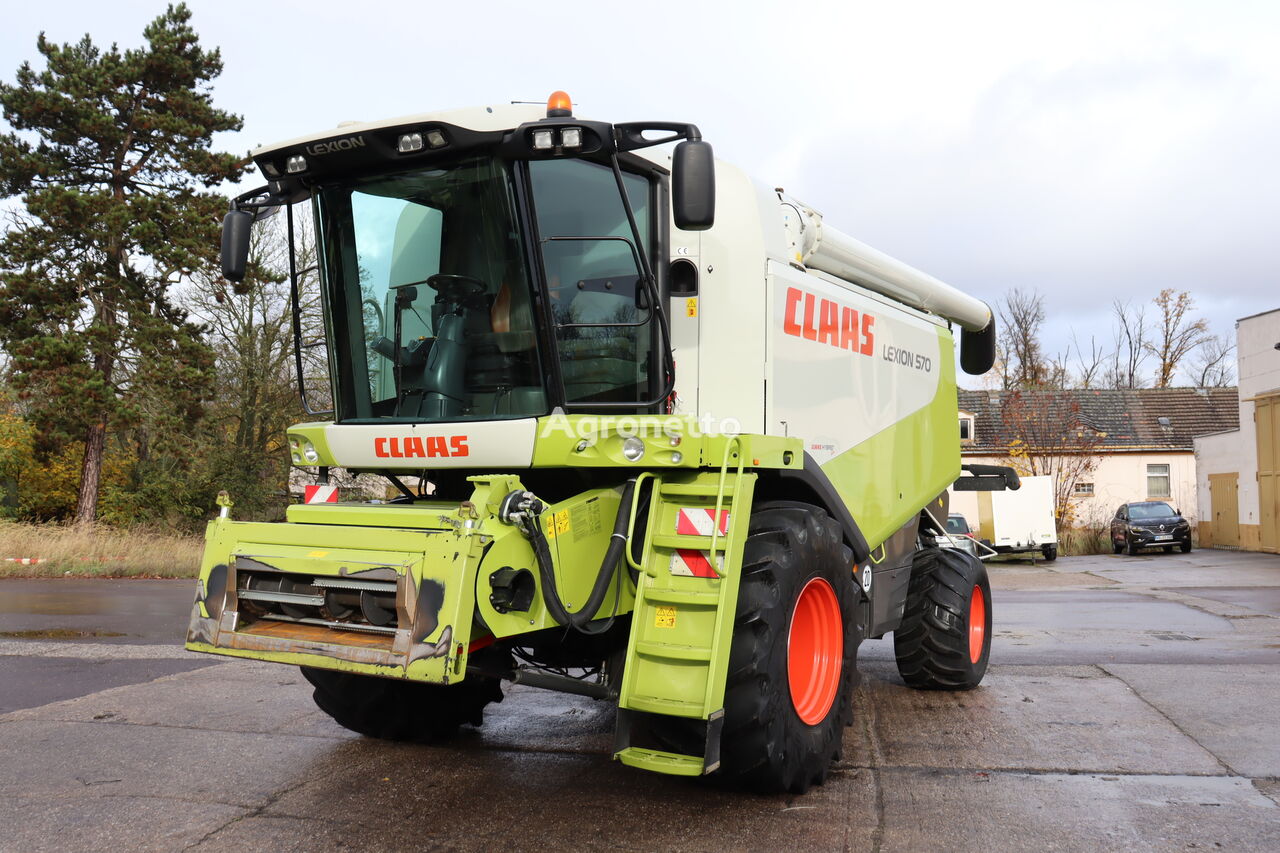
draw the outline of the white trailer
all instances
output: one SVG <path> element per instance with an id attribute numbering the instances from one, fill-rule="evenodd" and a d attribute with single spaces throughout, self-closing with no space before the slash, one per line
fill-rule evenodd
<path id="1" fill-rule="evenodd" d="M 1053 485 L 1051 476 L 1029 476 L 1021 478 L 1021 487 L 1015 491 L 976 492 L 978 508 L 978 537 L 990 543 L 990 547 L 1000 554 L 1040 552 L 1046 561 L 1056 559 L 1058 546 L 1054 513 Z"/>

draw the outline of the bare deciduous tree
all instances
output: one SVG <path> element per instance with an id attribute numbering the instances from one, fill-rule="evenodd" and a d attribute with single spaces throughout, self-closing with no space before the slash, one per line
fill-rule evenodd
<path id="1" fill-rule="evenodd" d="M 1236 347 L 1226 336 L 1211 335 L 1204 340 L 1201 346 L 1196 349 L 1189 361 L 1187 372 L 1193 384 L 1197 387 L 1224 387 L 1232 385 L 1235 381 L 1234 358 Z"/>
<path id="2" fill-rule="evenodd" d="M 1034 292 L 1025 292 L 1015 287 L 1005 297 L 999 307 L 1003 338 L 1007 345 L 1005 370 L 1007 375 L 1006 388 L 1013 387 L 1029 388 L 1043 386 L 1049 378 L 1050 369 L 1045 360 L 1039 341 L 1041 330 L 1045 317 L 1042 294 Z"/>
<path id="3" fill-rule="evenodd" d="M 1073 329 L 1071 344 L 1068 349 L 1068 358 L 1073 347 L 1075 350 L 1078 369 L 1075 386 L 1086 389 L 1094 387 L 1103 380 L 1104 367 L 1111 355 L 1098 346 L 1095 336 L 1090 335 L 1090 350 L 1086 353 L 1077 338 Z"/>
<path id="4" fill-rule="evenodd" d="M 1149 355 L 1149 331 L 1145 318 L 1145 306 L 1139 305 L 1136 309 L 1131 307 L 1130 302 L 1117 299 L 1112 304 L 1115 327 L 1114 348 L 1105 382 L 1112 388 L 1132 389 L 1142 387 L 1141 367 Z"/>
<path id="5" fill-rule="evenodd" d="M 1194 303 L 1189 292 L 1165 288 L 1152 300 L 1159 310 L 1159 317 L 1153 340 L 1146 344 L 1147 350 L 1158 359 L 1158 364 L 1155 376 L 1155 387 L 1169 387 L 1179 364 L 1186 355 L 1201 345 L 1208 335 L 1207 324 L 1203 319 L 1192 320 L 1188 315 Z"/>

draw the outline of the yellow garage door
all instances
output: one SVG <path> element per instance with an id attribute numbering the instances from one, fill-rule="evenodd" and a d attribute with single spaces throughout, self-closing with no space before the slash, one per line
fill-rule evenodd
<path id="1" fill-rule="evenodd" d="M 1240 547 L 1238 500 L 1238 473 L 1208 474 L 1211 496 L 1211 515 L 1209 543 L 1205 543 L 1202 536 L 1202 545 L 1209 544 L 1215 547 L 1225 547 L 1236 548 Z"/>
<path id="2" fill-rule="evenodd" d="M 1280 422 L 1280 395 L 1257 400 L 1255 412 L 1258 459 L 1258 481 L 1260 508 L 1260 542 L 1262 550 L 1274 553 L 1280 552 L 1280 535 L 1277 530 L 1278 517 L 1280 517 L 1280 492 L 1277 481 L 1280 477 Z"/>

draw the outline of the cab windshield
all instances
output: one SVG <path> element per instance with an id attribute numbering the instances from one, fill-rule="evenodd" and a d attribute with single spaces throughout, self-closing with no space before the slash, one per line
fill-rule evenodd
<path id="1" fill-rule="evenodd" d="M 548 403 L 533 315 L 533 292 L 508 172 L 491 158 L 479 156 L 446 166 L 374 177 L 320 189 L 315 195 L 330 321 L 340 418 L 418 421 L 531 417 L 548 413 Z"/>

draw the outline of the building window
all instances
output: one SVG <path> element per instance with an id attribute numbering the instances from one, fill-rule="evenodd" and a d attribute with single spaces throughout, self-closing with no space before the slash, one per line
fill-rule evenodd
<path id="1" fill-rule="evenodd" d="M 1094 484 L 1090 482 L 1078 482 L 1074 484 L 1073 494 L 1079 496 L 1092 496 L 1094 493 Z"/>
<path id="2" fill-rule="evenodd" d="M 960 437 L 961 441 L 972 441 L 974 437 L 974 418 L 962 415 L 959 419 L 959 423 Z"/>
<path id="3" fill-rule="evenodd" d="M 1147 469 L 1147 496 L 1154 498 L 1167 498 L 1171 496 L 1170 469 L 1169 464 L 1148 464 Z"/>

